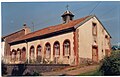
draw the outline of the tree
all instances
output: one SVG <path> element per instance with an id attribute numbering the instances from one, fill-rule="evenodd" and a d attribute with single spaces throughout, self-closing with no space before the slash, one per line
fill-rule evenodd
<path id="1" fill-rule="evenodd" d="M 104 75 L 108 75 L 106 76 L 113 75 L 120 75 L 120 51 L 116 51 L 112 52 L 112 53 L 110 57 L 105 57 L 100 68 L 100 70 L 103 74 Z"/>

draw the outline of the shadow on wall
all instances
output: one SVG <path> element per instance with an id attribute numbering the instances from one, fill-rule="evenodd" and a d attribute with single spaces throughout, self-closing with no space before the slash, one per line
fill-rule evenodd
<path id="1" fill-rule="evenodd" d="M 6 64 L 7 68 L 7 72 L 9 72 L 5 75 L 14 76 L 41 76 L 42 74 L 40 73 L 44 72 L 48 72 L 60 69 L 62 69 L 68 66 L 69 68 L 69 64 Z"/>
<path id="2" fill-rule="evenodd" d="M 26 64 L 18 64 L 14 66 L 11 73 L 11 76 L 39 76 L 40 74 L 35 71 L 31 71 L 27 68 Z"/>
<path id="3" fill-rule="evenodd" d="M 23 75 L 24 72 L 26 68 L 26 65 L 24 64 L 18 64 L 14 66 L 11 73 L 12 76 L 19 76 Z"/>

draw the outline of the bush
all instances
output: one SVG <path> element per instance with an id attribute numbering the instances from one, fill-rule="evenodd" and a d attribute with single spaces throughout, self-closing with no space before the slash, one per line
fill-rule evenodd
<path id="1" fill-rule="evenodd" d="M 37 73 L 39 72 L 34 71 L 32 76 L 41 76 L 41 74 Z"/>
<path id="2" fill-rule="evenodd" d="M 11 74 L 13 76 L 22 76 L 27 67 L 26 66 L 25 64 L 16 64 L 13 68 Z"/>
<path id="3" fill-rule="evenodd" d="M 112 53 L 110 57 L 105 57 L 103 61 L 102 62 L 102 66 L 101 64 L 100 70 L 103 74 L 104 75 L 108 75 L 106 76 L 113 75 L 120 75 L 120 51 L 116 51 L 112 52 Z"/>
<path id="4" fill-rule="evenodd" d="M 25 73 L 26 74 L 22 76 L 43 76 L 36 71 L 28 71 Z"/>

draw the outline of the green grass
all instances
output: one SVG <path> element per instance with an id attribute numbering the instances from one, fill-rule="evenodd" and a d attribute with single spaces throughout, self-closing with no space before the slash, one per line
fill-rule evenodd
<path id="1" fill-rule="evenodd" d="M 101 72 L 98 71 L 98 70 L 94 70 L 92 71 L 80 74 L 77 76 L 102 76 Z"/>

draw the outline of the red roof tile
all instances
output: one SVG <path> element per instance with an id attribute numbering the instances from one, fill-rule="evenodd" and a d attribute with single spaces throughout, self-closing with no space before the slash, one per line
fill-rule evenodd
<path id="1" fill-rule="evenodd" d="M 89 17 L 91 16 L 87 16 L 82 18 L 75 20 L 68 22 L 70 23 L 56 25 L 54 26 L 52 26 L 45 28 L 39 30 L 28 34 L 15 39 L 16 40 L 11 41 L 10 43 L 23 40 L 31 38 L 38 36 L 39 36 L 51 33 L 55 32 L 66 29 L 73 27 L 83 21 Z"/>
<path id="2" fill-rule="evenodd" d="M 20 29 L 22 30 L 19 30 L 10 34 L 6 35 L 7 36 L 2 36 L 2 40 L 3 39 L 7 37 L 12 35 L 21 31 L 24 31 L 24 29 Z"/>

